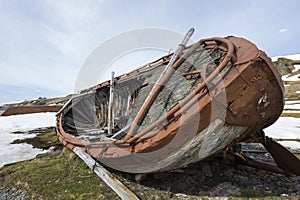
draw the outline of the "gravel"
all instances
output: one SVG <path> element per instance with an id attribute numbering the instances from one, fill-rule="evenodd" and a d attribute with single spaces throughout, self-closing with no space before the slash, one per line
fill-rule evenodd
<path id="1" fill-rule="evenodd" d="M 24 190 L 15 188 L 0 187 L 0 200 L 26 200 L 30 199 L 26 194 L 26 192 Z"/>

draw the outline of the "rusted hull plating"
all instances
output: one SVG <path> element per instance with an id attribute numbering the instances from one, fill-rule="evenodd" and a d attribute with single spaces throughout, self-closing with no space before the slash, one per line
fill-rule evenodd
<path id="1" fill-rule="evenodd" d="M 253 44 L 245 39 L 233 37 L 213 38 L 202 40 L 185 49 L 182 56 L 174 63 L 172 76 L 164 82 L 164 86 L 155 99 L 150 108 L 146 110 L 140 109 L 159 74 L 170 60 L 171 54 L 156 61 L 125 75 L 120 76 L 115 79 L 114 98 L 114 109 L 115 124 L 113 128 L 113 136 L 107 134 L 109 89 L 109 81 L 83 91 L 81 95 L 73 98 L 57 115 L 57 133 L 61 142 L 70 148 L 79 147 L 103 164 L 118 170 L 133 173 L 147 173 L 170 170 L 182 167 L 220 152 L 232 144 L 245 141 L 259 141 L 258 132 L 275 122 L 281 114 L 284 103 L 284 87 L 277 71 L 268 57 Z M 133 134 L 128 134 L 132 121 L 140 112 L 147 112 L 146 117 Z"/>

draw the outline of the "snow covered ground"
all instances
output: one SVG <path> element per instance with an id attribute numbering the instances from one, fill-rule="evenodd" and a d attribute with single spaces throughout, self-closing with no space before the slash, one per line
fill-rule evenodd
<path id="1" fill-rule="evenodd" d="M 295 72 L 300 71 L 300 65 L 298 64 L 294 65 L 295 69 L 291 72 Z"/>
<path id="2" fill-rule="evenodd" d="M 294 54 L 290 55 L 280 56 L 273 57 L 271 58 L 273 62 L 277 61 L 279 57 L 280 58 L 285 58 L 293 60 L 300 60 L 300 54 Z M 300 81 L 300 75 L 298 74 L 296 74 L 292 76 L 289 76 L 292 74 L 286 74 L 288 75 L 284 75 L 281 77 L 283 81 Z M 295 72 L 300 71 L 300 66 L 299 64 L 295 64 L 294 66 L 295 68 L 292 72 L 292 73 Z"/>
<path id="3" fill-rule="evenodd" d="M 286 101 L 285 104 L 284 109 L 300 109 L 300 101 L 298 100 L 296 101 Z"/>
<path id="4" fill-rule="evenodd" d="M 266 135 L 267 135 L 273 138 L 286 139 L 300 139 L 300 118 L 286 117 L 280 117 L 273 125 L 265 129 Z M 300 100 L 296 100 L 294 101 L 285 101 L 285 104 L 283 112 L 286 113 L 300 113 Z M 281 144 L 285 146 L 297 149 L 300 149 L 300 142 L 292 141 L 282 141 Z"/>
<path id="5" fill-rule="evenodd" d="M 280 117 L 274 124 L 267 128 L 265 130 L 266 135 L 271 137 L 275 139 L 300 139 L 300 118 L 286 117 Z M 300 149 L 300 142 L 286 141 L 280 142 L 282 145 L 293 148 L 294 149 Z"/>
<path id="6" fill-rule="evenodd" d="M 289 59 L 296 60 L 300 60 L 300 54 L 291 54 L 291 55 L 277 56 L 275 56 L 271 58 L 273 62 L 277 61 L 279 59 L 277 58 L 282 58 L 283 57 Z"/>
<path id="7" fill-rule="evenodd" d="M 8 116 L 5 117 L 3 116 L 0 117 L 0 166 L 1 167 L 6 164 L 25 160 L 33 158 L 38 154 L 43 152 L 42 150 L 33 148 L 30 144 L 11 144 L 14 140 L 19 139 L 30 138 L 35 137 L 35 134 L 17 134 L 12 132 L 20 131 L 23 132 L 39 128 L 46 127 L 55 126 L 55 113 L 37 113 L 33 114 L 29 114 Z"/>
<path id="8" fill-rule="evenodd" d="M 289 73 L 288 75 L 284 75 L 281 77 L 283 81 L 300 81 L 300 77 L 299 79 L 300 75 L 298 74 L 292 76 L 291 77 Z"/>
<path id="9" fill-rule="evenodd" d="M 297 101 L 287 101 L 285 102 L 284 111 L 282 112 L 287 113 L 300 113 L 300 102 L 299 100 Z"/>

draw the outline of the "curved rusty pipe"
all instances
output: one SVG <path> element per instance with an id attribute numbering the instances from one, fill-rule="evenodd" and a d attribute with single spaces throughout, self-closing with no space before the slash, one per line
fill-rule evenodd
<path id="1" fill-rule="evenodd" d="M 165 74 L 159 82 L 153 91 L 153 95 L 159 93 L 163 87 L 163 86 L 169 79 L 173 74 L 174 72 L 186 59 L 188 57 L 199 47 L 200 47 L 200 43 L 195 43 L 190 49 L 184 53 L 184 55 L 179 58 L 174 64 Z M 129 131 L 125 137 L 125 140 L 127 140 L 131 138 L 135 132 L 136 128 L 139 124 L 138 124 L 140 119 L 142 119 L 145 113 L 146 112 L 147 112 L 150 107 L 150 102 L 154 99 L 150 98 L 147 102 L 149 104 L 146 104 L 145 109 L 138 113 L 135 119 L 139 119 L 134 121 Z"/>
<path id="2" fill-rule="evenodd" d="M 209 77 L 207 77 L 206 82 L 204 82 L 203 82 L 196 88 L 194 93 L 191 93 L 187 96 L 179 103 L 175 106 L 168 112 L 167 112 L 165 116 L 163 116 L 149 126 L 145 129 L 136 135 L 132 137 L 130 136 L 132 135 L 126 135 L 125 139 L 116 141 L 113 143 L 118 144 L 131 143 L 135 141 L 154 128 L 159 124 L 163 122 L 167 118 L 169 118 L 182 107 L 179 105 L 182 104 L 186 107 L 192 106 L 190 105 L 194 103 L 194 101 L 190 101 L 193 97 L 194 95 L 198 93 L 205 87 L 207 82 L 212 80 L 219 74 L 219 72 L 223 70 L 226 66 L 228 62 L 232 59 L 234 51 L 234 46 L 232 42 L 226 39 L 222 38 L 208 38 L 210 39 L 201 40 L 197 43 L 203 44 L 206 42 L 213 41 L 217 41 L 226 44 L 227 48 L 227 53 L 225 57 L 216 70 L 214 70 L 212 74 L 211 73 Z"/>

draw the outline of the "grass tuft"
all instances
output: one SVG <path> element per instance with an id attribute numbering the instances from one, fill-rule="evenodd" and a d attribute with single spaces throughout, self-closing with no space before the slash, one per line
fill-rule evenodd
<path id="1" fill-rule="evenodd" d="M 283 113 L 282 112 L 281 117 L 289 117 L 300 118 L 300 113 Z"/>

